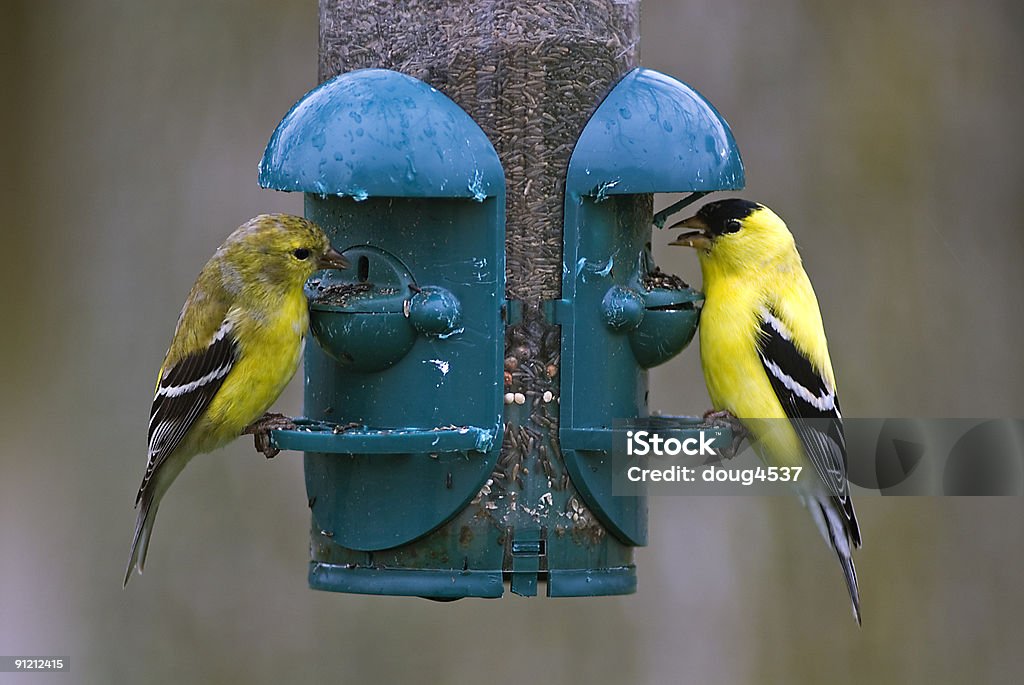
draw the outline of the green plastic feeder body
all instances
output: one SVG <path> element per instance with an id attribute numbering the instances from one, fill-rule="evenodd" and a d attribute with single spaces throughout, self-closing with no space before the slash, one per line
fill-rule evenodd
<path id="1" fill-rule="evenodd" d="M 560 442 L 571 478 L 593 512 L 624 544 L 647 544 L 646 500 L 635 497 L 612 497 L 612 462 L 610 453 L 615 420 L 647 418 L 648 368 L 664 363 L 691 341 L 699 318 L 700 293 L 688 288 L 646 287 L 644 278 L 655 268 L 650 249 L 652 218 L 646 195 L 663 192 L 707 192 L 743 188 L 744 174 L 739 151 L 727 123 L 705 98 L 684 83 L 653 70 L 638 68 L 625 75 L 595 111 L 577 142 L 568 167 L 565 201 L 562 300 L 556 304 L 556 319 L 562 325 Z M 696 429 L 696 420 L 680 416 L 674 420 L 660 417 L 658 426 Z"/>
<path id="2" fill-rule="evenodd" d="M 492 145 L 476 123 L 444 94 L 416 79 L 393 71 L 374 69 L 345 73 L 308 92 L 286 115 L 272 135 L 258 168 L 262 187 L 305 193 L 305 214 L 320 225 L 353 266 L 342 272 L 322 272 L 309 281 L 312 339 L 305 352 L 305 419 L 294 431 L 277 431 L 272 435 L 279 448 L 305 451 L 305 474 L 312 519 L 311 587 L 329 590 L 438 597 L 499 596 L 502 590 L 502 546 L 482 537 L 460 549 L 459 532 L 444 526 L 478 494 L 498 460 L 503 426 L 504 182 L 504 173 Z M 407 555 L 384 568 L 377 561 L 426 537 L 418 558 Z"/>

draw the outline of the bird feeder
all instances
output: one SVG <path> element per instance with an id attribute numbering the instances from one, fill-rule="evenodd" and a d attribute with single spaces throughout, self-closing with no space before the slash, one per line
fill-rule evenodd
<path id="1" fill-rule="evenodd" d="M 419 540 L 454 516 L 477 494 L 497 463 L 502 425 L 502 309 L 504 302 L 504 179 L 500 162 L 488 139 L 468 115 L 444 95 L 417 79 L 390 70 L 353 71 L 323 84 L 303 97 L 282 120 L 269 142 L 260 167 L 260 184 L 273 189 L 305 192 L 305 214 L 320 225 L 353 266 L 348 271 L 317 275 L 307 285 L 313 343 L 305 348 L 305 420 L 294 430 L 274 433 L 278 448 L 304 451 L 307 492 L 313 519 L 310 586 L 333 591 L 436 595 L 477 593 L 478 577 L 448 583 L 452 568 L 380 567 L 373 555 Z"/>
<path id="2" fill-rule="evenodd" d="M 534 595 L 541 580 L 552 597 L 622 594 L 636 590 L 632 548 L 646 543 L 646 501 L 639 497 L 612 497 L 611 449 L 615 420 L 647 418 L 647 369 L 664 362 L 688 345 L 696 328 L 702 295 L 657 269 L 651 253 L 651 193 L 684 191 L 694 193 L 743 187 L 743 169 L 730 129 L 708 102 L 686 85 L 656 72 L 638 68 L 621 79 L 587 123 L 573 152 L 566 181 L 562 296 L 541 306 L 545 319 L 561 326 L 561 373 L 552 375 L 560 396 L 507 398 L 506 332 L 522 320 L 522 303 L 505 301 L 505 175 L 491 142 L 469 115 L 440 91 L 410 76 L 379 68 L 343 73 L 306 94 L 274 131 L 260 165 L 261 186 L 305 193 L 305 215 L 319 223 L 353 266 L 348 271 L 318 273 L 307 283 L 313 344 L 306 344 L 304 417 L 295 430 L 274 431 L 271 438 L 280 449 L 303 451 L 311 521 L 310 586 L 318 590 L 447 598 L 502 596 L 506 581 L 517 594 Z M 534 444 L 529 433 L 508 431 L 537 417 L 526 402 L 552 407 L 544 420 L 555 430 Z M 502 442 L 518 441 L 520 452 L 544 455 L 527 468 L 504 471 Z M 696 419 L 669 417 L 659 425 L 696 431 Z M 564 482 L 552 488 L 554 462 Z M 500 496 L 498 480 L 516 483 Z"/>
<path id="3" fill-rule="evenodd" d="M 639 67 L 625 75 L 603 101 L 584 128 L 569 163 L 565 196 L 562 300 L 555 302 L 555 318 L 562 328 L 562 379 L 560 444 L 572 479 L 596 516 L 626 544 L 645 545 L 647 540 L 646 502 L 640 497 L 612 497 L 613 468 L 611 456 L 615 420 L 639 420 L 648 417 L 648 370 L 677 355 L 691 340 L 697 327 L 702 296 L 679 279 L 659 272 L 651 251 L 652 220 L 644 200 L 654 193 L 679 192 L 698 194 L 744 187 L 744 173 L 739 151 L 727 123 L 706 99 L 686 84 L 656 71 Z M 658 429 L 698 433 L 698 421 L 691 417 L 658 417 Z M 714 439 L 726 441 L 724 430 Z"/>

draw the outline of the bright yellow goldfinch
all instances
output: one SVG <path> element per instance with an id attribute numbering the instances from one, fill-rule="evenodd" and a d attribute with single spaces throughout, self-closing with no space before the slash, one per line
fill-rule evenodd
<path id="1" fill-rule="evenodd" d="M 181 312 L 176 329 L 159 374 L 149 422 L 147 467 L 136 499 L 137 521 L 124 583 L 128 582 L 133 568 L 142 573 L 158 505 L 168 488 L 194 455 L 220 448 L 244 432 L 266 431 L 267 426 L 253 425 L 279 396 L 297 368 L 308 321 L 308 306 L 303 290 L 304 283 L 318 269 L 347 267 L 346 259 L 333 249 L 321 228 L 301 217 L 280 214 L 259 215 L 236 229 L 219 248 L 200 273 Z"/>
<path id="2" fill-rule="evenodd" d="M 851 549 L 861 546 L 861 536 L 846 480 L 846 447 L 836 386 L 817 300 L 787 226 L 773 211 L 762 205 L 737 198 L 705 204 L 694 216 L 673 226 L 694 229 L 670 244 L 696 248 L 701 266 L 705 299 L 699 327 L 702 367 L 714 409 L 736 416 L 751 435 L 756 452 L 770 465 L 805 466 L 802 495 L 825 539 L 838 556 L 852 601 L 854 616 L 860 624 L 859 588 Z"/>

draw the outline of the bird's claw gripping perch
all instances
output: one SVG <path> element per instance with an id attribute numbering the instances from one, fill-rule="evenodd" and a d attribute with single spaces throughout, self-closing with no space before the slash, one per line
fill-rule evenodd
<path id="1" fill-rule="evenodd" d="M 729 446 L 718 450 L 719 456 L 723 459 L 731 459 L 737 455 L 744 441 L 749 435 L 748 431 L 740 420 L 730 412 L 726 410 L 719 411 L 709 410 L 702 416 L 705 424 L 715 427 L 726 428 L 730 430 L 732 435 L 732 440 Z"/>
<path id="2" fill-rule="evenodd" d="M 255 449 L 269 459 L 275 457 L 280 451 L 271 441 L 270 433 L 274 430 L 294 430 L 296 425 L 290 417 L 279 413 L 268 412 L 244 429 L 243 434 L 253 434 Z"/>

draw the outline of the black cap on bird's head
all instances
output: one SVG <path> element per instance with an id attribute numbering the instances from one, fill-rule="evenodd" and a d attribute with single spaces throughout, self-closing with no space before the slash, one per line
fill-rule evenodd
<path id="1" fill-rule="evenodd" d="M 756 211 L 765 208 L 761 204 L 747 200 L 736 198 L 730 198 L 705 204 L 695 215 L 673 225 L 670 229 L 685 228 L 697 229 L 681 235 L 669 244 L 693 247 L 699 249 L 708 249 L 716 238 L 738 232 L 742 226 L 741 222 Z"/>

